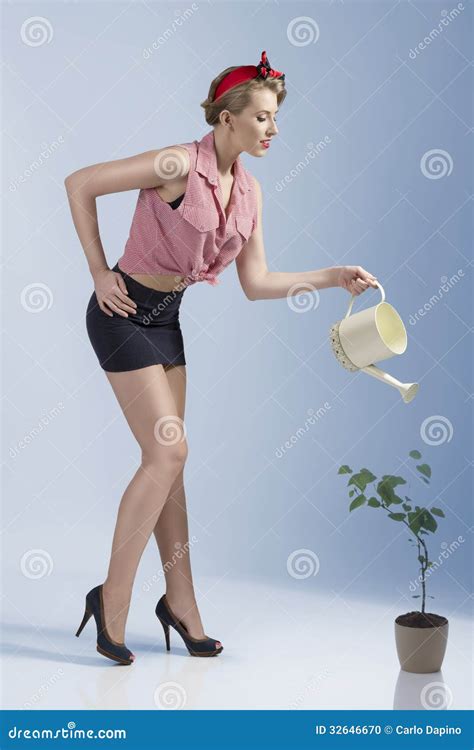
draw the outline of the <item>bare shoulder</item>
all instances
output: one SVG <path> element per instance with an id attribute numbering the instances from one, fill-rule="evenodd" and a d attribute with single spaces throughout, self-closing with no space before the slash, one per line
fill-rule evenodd
<path id="1" fill-rule="evenodd" d="M 188 174 L 190 167 L 190 158 L 187 146 L 180 144 L 173 144 L 162 148 L 149 150 L 129 157 L 95 164 L 83 168 L 72 173 L 65 178 L 66 190 L 75 192 L 79 190 L 95 196 L 135 189 L 159 187 L 184 177 Z"/>
<path id="2" fill-rule="evenodd" d="M 179 144 L 168 146 L 153 152 L 153 167 L 158 181 L 153 185 L 158 187 L 185 176 L 189 173 L 190 167 L 190 161 L 189 150 L 185 145 Z"/>
<path id="3" fill-rule="evenodd" d="M 259 182 L 256 177 L 252 174 L 251 175 L 252 179 L 254 183 L 257 194 L 259 194 L 261 197 L 261 186 Z"/>
<path id="4" fill-rule="evenodd" d="M 251 175 L 254 183 L 257 197 L 258 205 L 261 206 L 262 202 L 262 193 L 261 186 L 258 180 L 256 179 L 254 175 Z"/>

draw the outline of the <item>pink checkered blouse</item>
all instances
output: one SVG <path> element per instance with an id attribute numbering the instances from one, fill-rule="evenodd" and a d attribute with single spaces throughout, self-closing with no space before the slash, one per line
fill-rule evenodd
<path id="1" fill-rule="evenodd" d="M 154 187 L 140 189 L 136 207 L 123 255 L 118 262 L 121 269 L 127 274 L 164 274 L 184 276 L 188 285 L 203 280 L 213 285 L 219 284 L 217 277 L 236 257 L 256 227 L 257 219 L 257 199 L 254 178 L 244 167 L 239 155 L 233 165 L 234 181 L 226 216 L 223 210 L 220 186 L 218 179 L 214 134 L 212 129 L 200 140 L 182 144 L 189 151 L 190 165 L 185 195 L 180 205 L 174 209 L 161 198 Z"/>

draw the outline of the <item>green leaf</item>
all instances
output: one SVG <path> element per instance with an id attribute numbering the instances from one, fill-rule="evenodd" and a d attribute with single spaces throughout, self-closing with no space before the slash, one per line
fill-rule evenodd
<path id="1" fill-rule="evenodd" d="M 419 555 L 418 557 L 418 561 L 423 564 L 425 561 L 425 557 L 423 555 Z"/>
<path id="2" fill-rule="evenodd" d="M 427 464 L 421 464 L 416 467 L 419 471 L 422 474 L 427 477 L 431 477 L 431 469 L 429 465 Z"/>
<path id="3" fill-rule="evenodd" d="M 377 491 L 380 496 L 386 505 L 397 504 L 402 504 L 402 499 L 398 497 L 394 491 L 395 487 L 402 484 L 406 484 L 406 480 L 399 476 L 385 475 L 384 476 L 377 486 Z"/>
<path id="4" fill-rule="evenodd" d="M 353 475 L 351 479 L 349 480 L 348 485 L 354 484 L 359 490 L 363 492 L 366 488 L 367 484 L 375 480 L 377 478 L 369 470 L 365 469 L 361 469 L 361 471 Z"/>
<path id="5" fill-rule="evenodd" d="M 416 512 L 408 512 L 408 522 L 411 530 L 415 536 L 417 535 L 420 530 L 422 525 L 421 520 L 420 513 Z"/>
<path id="6" fill-rule="evenodd" d="M 363 505 L 366 501 L 366 497 L 362 494 L 360 495 L 354 499 L 350 505 L 349 510 L 350 512 L 355 509 Z"/>
<path id="7" fill-rule="evenodd" d="M 410 511 L 412 508 L 412 506 L 404 502 L 402 506 L 405 511 Z"/>
<path id="8" fill-rule="evenodd" d="M 437 528 L 437 522 L 431 514 L 427 509 L 423 509 L 421 517 L 421 525 L 426 529 L 431 532 L 435 532 Z"/>
<path id="9" fill-rule="evenodd" d="M 445 515 L 444 513 L 441 509 L 433 507 L 431 509 L 431 513 L 440 517 L 443 517 L 444 519 Z"/>
<path id="10" fill-rule="evenodd" d="M 351 497 L 355 494 L 355 490 L 351 490 L 349 493 L 350 498 Z"/>
<path id="11" fill-rule="evenodd" d="M 339 474 L 352 473 L 352 471 L 348 465 L 343 465 L 339 468 L 338 473 Z"/>
<path id="12" fill-rule="evenodd" d="M 389 512 L 388 517 L 395 521 L 404 521 L 406 517 L 406 514 L 404 513 L 390 513 Z"/>
<path id="13" fill-rule="evenodd" d="M 417 460 L 421 458 L 421 453 L 417 450 L 411 450 L 409 454 L 412 458 L 417 459 Z"/>
<path id="14" fill-rule="evenodd" d="M 370 497 L 367 503 L 369 507 L 381 507 L 381 503 L 374 497 Z"/>
<path id="15" fill-rule="evenodd" d="M 406 484 L 406 480 L 402 477 L 398 475 L 383 475 L 382 480 L 389 485 L 393 487 L 404 484 Z"/>

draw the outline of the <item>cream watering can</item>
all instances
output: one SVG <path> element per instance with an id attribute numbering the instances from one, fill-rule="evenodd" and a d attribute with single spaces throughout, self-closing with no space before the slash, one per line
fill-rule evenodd
<path id="1" fill-rule="evenodd" d="M 403 354 L 407 347 L 407 335 L 403 322 L 394 307 L 385 301 L 385 293 L 381 284 L 377 281 L 383 300 L 375 306 L 351 315 L 352 306 L 356 295 L 352 295 L 345 318 L 330 327 L 330 335 L 333 352 L 342 366 L 351 371 L 361 370 L 398 389 L 405 403 L 410 402 L 415 396 L 419 387 L 419 383 L 403 383 L 376 367 L 373 363 L 389 358 L 396 354 Z"/>

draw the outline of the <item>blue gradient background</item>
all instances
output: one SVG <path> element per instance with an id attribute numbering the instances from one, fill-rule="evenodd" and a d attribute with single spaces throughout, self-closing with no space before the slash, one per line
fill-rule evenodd
<path id="1" fill-rule="evenodd" d="M 413 61 L 408 54 L 454 5 L 435 2 L 203 3 L 147 57 L 142 52 L 160 38 L 186 6 L 167 3 L 68 3 L 4 6 L 4 226 L 3 281 L 4 343 L 3 370 L 4 420 L 4 591 L 17 604 L 32 584 L 20 572 L 19 561 L 27 549 L 44 548 L 54 560 L 55 574 L 44 581 L 44 593 L 53 595 L 58 575 L 79 591 L 106 571 L 117 505 L 139 462 L 139 451 L 86 335 L 85 310 L 93 285 L 73 224 L 63 183 L 66 175 L 84 166 L 202 137 L 208 130 L 200 104 L 217 72 L 230 65 L 257 63 L 264 48 L 273 67 L 285 71 L 288 94 L 278 116 L 279 135 L 263 158 L 241 157 L 263 186 L 265 250 L 270 271 L 302 271 L 343 264 L 359 264 L 376 275 L 407 326 L 407 352 L 380 365 L 400 380 L 420 382 L 418 397 L 406 406 L 396 391 L 361 373 L 349 373 L 336 362 L 329 345 L 329 327 L 345 315 L 350 295 L 339 287 L 305 297 L 297 313 L 286 299 L 247 301 L 239 284 L 234 264 L 223 274 L 219 286 L 195 285 L 185 293 L 181 315 L 188 365 L 186 421 L 190 451 L 185 472 L 194 574 L 246 578 L 347 597 L 363 595 L 400 602 L 400 612 L 415 608 L 408 586 L 419 570 L 402 528 L 368 507 L 349 514 L 346 478 L 337 474 L 340 465 L 402 475 L 410 481 L 406 491 L 419 505 L 435 503 L 445 514 L 434 537 L 427 537 L 432 560 L 460 534 L 466 541 L 430 579 L 427 610 L 468 615 L 472 576 L 472 259 L 472 8 L 471 4 Z M 102 240 L 110 267 L 122 254 L 137 197 L 137 190 L 100 197 L 97 202 Z M 51 43 L 34 48 L 23 44 L 18 30 L 28 15 L 47 16 L 55 31 Z M 444 149 L 453 158 L 451 175 L 427 180 L 419 166 L 422 156 L 431 149 Z M 21 303 L 22 289 L 36 281 L 48 285 L 54 303 L 40 314 L 29 314 Z M 318 556 L 319 574 L 299 581 L 287 572 L 288 556 L 301 548 Z M 300 15 L 315 20 L 320 33 L 316 42 L 297 44 L 288 37 L 288 25 Z M 419 433 L 424 420 L 439 415 L 451 423 L 450 437 L 430 446 Z M 140 587 L 162 568 L 153 541 L 144 553 L 135 584 Z M 465 275 L 413 326 L 408 321 L 459 268 Z M 326 402 L 330 408 L 280 459 L 275 452 Z M 434 472 L 429 488 L 419 481 L 407 453 L 417 447 Z M 13 191 L 11 187 L 48 144 L 62 137 L 56 152 Z M 326 138 L 331 140 L 282 190 L 277 187 L 305 156 L 309 146 Z M 61 402 L 60 413 L 14 457 L 9 451 Z M 378 303 L 380 293 L 369 290 L 355 301 L 354 310 Z"/>

